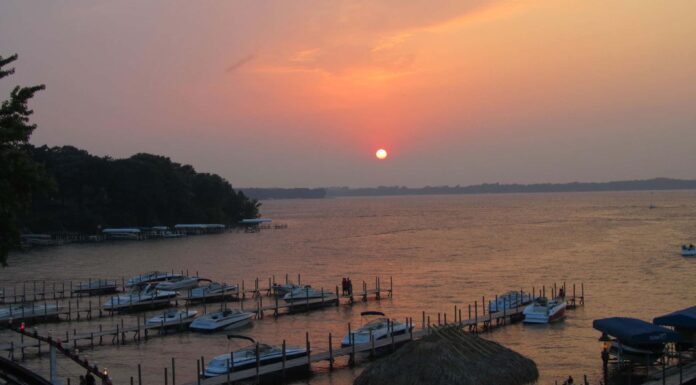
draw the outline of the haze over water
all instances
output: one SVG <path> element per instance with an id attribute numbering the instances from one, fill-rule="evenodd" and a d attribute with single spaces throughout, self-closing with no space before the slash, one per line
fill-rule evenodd
<path id="1" fill-rule="evenodd" d="M 696 242 L 696 191 L 552 194 L 531 194 L 358 198 L 263 202 L 262 213 L 280 223 L 288 223 L 288 229 L 263 231 L 257 234 L 232 233 L 173 240 L 74 245 L 12 254 L 9 267 L 0 271 L 2 287 L 28 280 L 83 280 L 100 277 L 128 277 L 150 270 L 188 270 L 212 279 L 251 284 L 259 276 L 264 287 L 271 274 L 280 282 L 288 272 L 292 280 L 301 272 L 303 283 L 333 289 L 344 276 L 350 276 L 357 287 L 362 279 L 374 286 L 374 276 L 381 275 L 383 287 L 393 275 L 394 298 L 300 314 L 260 319 L 242 333 L 274 345 L 286 339 L 289 345 L 303 345 L 306 330 L 310 333 L 313 349 L 324 351 L 329 331 L 339 338 L 345 334 L 347 321 L 359 325 L 361 310 L 380 310 L 399 320 L 411 316 L 419 327 L 422 310 L 436 320 L 437 312 L 447 312 L 451 321 L 455 304 L 461 307 L 502 292 L 557 284 L 585 283 L 586 306 L 569 312 L 566 321 L 548 326 L 511 325 L 484 335 L 532 358 L 540 368 L 542 384 L 550 384 L 571 374 L 576 378 L 586 374 L 595 382 L 601 373 L 599 333 L 590 327 L 593 319 L 611 316 L 632 316 L 650 321 L 656 315 L 693 305 L 696 298 L 696 260 L 679 256 L 680 243 Z M 177 360 L 177 384 L 194 380 L 195 360 L 202 355 L 209 359 L 239 346 L 227 342 L 223 334 L 205 335 L 185 333 L 117 347 L 108 345 L 84 352 L 93 361 L 109 368 L 116 383 L 127 383 L 142 363 L 144 384 L 163 383 L 162 372 L 174 356 Z M 348 385 L 362 368 L 343 368 L 330 374 L 324 365 L 314 366 L 315 376 L 300 383 Z M 99 320 L 38 325 L 38 331 L 62 334 L 67 330 L 96 331 L 98 323 L 110 324 L 111 318 Z M 60 376 L 83 374 L 75 365 L 61 359 Z M 29 358 L 24 364 L 47 373 L 48 359 Z M 0 342 L 13 338 L 7 331 L 1 331 Z M 134 324 L 135 317 L 126 316 L 125 324 Z"/>

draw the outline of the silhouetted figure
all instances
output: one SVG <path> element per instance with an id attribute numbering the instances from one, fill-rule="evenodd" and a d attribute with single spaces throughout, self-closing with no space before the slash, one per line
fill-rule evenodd
<path id="1" fill-rule="evenodd" d="M 85 377 L 85 385 L 96 385 L 96 381 L 94 376 L 90 373 L 87 373 Z"/>
<path id="2" fill-rule="evenodd" d="M 559 296 L 560 298 L 564 298 L 565 297 L 565 293 L 564 288 L 561 287 L 559 290 Z"/>
<path id="3" fill-rule="evenodd" d="M 80 377 L 79 375 L 79 384 L 82 385 L 86 385 L 85 378 L 85 377 L 81 375 Z"/>
<path id="4" fill-rule="evenodd" d="M 574 380 L 573 380 L 572 376 L 569 376 L 565 383 L 563 384 L 568 385 L 572 385 L 574 384 Z"/>
<path id="5" fill-rule="evenodd" d="M 353 292 L 352 282 L 349 277 L 347 279 L 347 289 L 350 296 L 351 294 L 352 296 Z"/>

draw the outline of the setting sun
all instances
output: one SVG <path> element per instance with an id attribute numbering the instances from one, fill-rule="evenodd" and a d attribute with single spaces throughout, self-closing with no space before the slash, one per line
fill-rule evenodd
<path id="1" fill-rule="evenodd" d="M 382 160 L 386 159 L 388 155 L 387 151 L 385 149 L 379 148 L 381 149 L 377 150 L 375 156 L 378 158 L 376 159 Z"/>

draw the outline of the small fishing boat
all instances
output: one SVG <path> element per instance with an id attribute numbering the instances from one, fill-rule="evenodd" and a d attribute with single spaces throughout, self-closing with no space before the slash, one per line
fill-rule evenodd
<path id="1" fill-rule="evenodd" d="M 209 284 L 201 287 L 194 288 L 189 291 L 188 301 L 201 301 L 211 299 L 220 299 L 226 297 L 235 296 L 239 294 L 239 286 L 216 282 L 210 282 Z"/>
<path id="2" fill-rule="evenodd" d="M 111 297 L 108 301 L 103 304 L 103 309 L 111 311 L 118 310 L 126 310 L 151 307 L 168 306 L 171 300 L 175 298 L 179 293 L 172 291 L 157 290 L 156 284 L 140 284 L 142 285 L 133 286 L 129 292 L 123 295 L 115 296 Z"/>
<path id="3" fill-rule="evenodd" d="M 524 323 L 528 323 L 545 324 L 560 320 L 565 316 L 566 302 L 563 298 L 558 298 L 550 300 L 544 297 L 539 297 L 531 304 L 526 307 L 523 312 L 524 316 Z"/>
<path id="4" fill-rule="evenodd" d="M 696 247 L 692 244 L 688 244 L 690 245 L 682 245 L 681 248 L 681 255 L 685 257 L 689 257 L 696 256 Z"/>
<path id="5" fill-rule="evenodd" d="M 309 286 L 294 289 L 288 293 L 283 297 L 284 301 L 291 304 L 295 302 L 299 302 L 304 301 L 318 299 L 332 300 L 336 299 L 335 293 L 328 291 L 321 290 L 319 291 L 314 289 Z"/>
<path id="6" fill-rule="evenodd" d="M 223 375 L 231 371 L 237 371 L 256 367 L 257 355 L 260 366 L 267 365 L 283 361 L 283 350 L 282 346 L 274 346 L 255 342 L 252 338 L 244 337 L 253 342 L 253 344 L 230 353 L 217 356 L 211 360 L 205 369 L 204 373 L 205 377 L 213 377 Z M 285 361 L 307 356 L 308 352 L 306 348 L 296 347 L 285 347 Z M 228 338 L 235 337 L 239 338 L 243 336 L 228 336 Z"/>
<path id="7" fill-rule="evenodd" d="M 19 304 L 14 304 L 6 307 L 0 308 L 0 322 L 6 322 L 12 320 L 19 320 L 37 318 L 57 318 L 62 308 L 54 303 L 21 303 Z"/>
<path id="8" fill-rule="evenodd" d="M 518 308 L 520 306 L 527 305 L 533 300 L 532 295 L 523 291 L 511 291 L 497 297 L 497 301 L 493 301 L 489 303 L 489 312 L 492 313 L 507 311 Z"/>
<path id="9" fill-rule="evenodd" d="M 131 278 L 127 280 L 126 286 L 132 286 L 141 284 L 145 283 L 160 282 L 167 281 L 182 276 L 182 274 L 171 273 L 165 272 L 154 271 L 146 273 Z"/>
<path id="10" fill-rule="evenodd" d="M 223 330 L 229 330 L 243 326 L 249 323 L 254 315 L 254 313 L 242 311 L 238 309 L 229 309 L 221 311 L 206 314 L 196 319 L 191 323 L 190 328 L 191 330 L 201 332 L 211 332 Z"/>
<path id="11" fill-rule="evenodd" d="M 100 280 L 92 280 L 87 282 L 79 283 L 76 288 L 73 289 L 73 293 L 76 294 L 92 295 L 109 294 L 114 293 L 118 291 L 117 285 L 115 281 L 105 280 L 98 279 Z"/>
<path id="12" fill-rule="evenodd" d="M 162 327 L 189 325 L 197 316 L 198 312 L 194 310 L 185 311 L 181 311 L 176 309 L 172 309 L 159 315 L 153 317 L 147 320 L 147 325 L 154 327 Z"/>
<path id="13" fill-rule="evenodd" d="M 167 280 L 162 282 L 157 283 L 157 289 L 162 290 L 170 290 L 174 291 L 191 289 L 197 287 L 199 283 L 202 279 L 197 277 L 179 276 Z"/>
<path id="14" fill-rule="evenodd" d="M 363 326 L 351 332 L 343 338 L 341 344 L 343 347 L 347 346 L 371 343 L 371 337 L 375 340 L 385 339 L 389 337 L 404 334 L 409 331 L 409 326 L 405 323 L 387 318 L 384 313 L 376 311 L 368 311 L 360 313 L 363 318 L 373 316 L 382 316 L 368 322 Z"/>

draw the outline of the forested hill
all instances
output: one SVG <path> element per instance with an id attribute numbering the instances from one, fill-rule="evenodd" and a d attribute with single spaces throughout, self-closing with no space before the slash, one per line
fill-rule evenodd
<path id="1" fill-rule="evenodd" d="M 240 219 L 257 217 L 259 204 L 242 193 L 234 190 L 226 180 L 215 174 L 197 173 L 192 166 L 175 163 L 166 157 L 142 153 L 123 159 L 114 159 L 94 156 L 85 151 L 69 146 L 48 148 L 28 146 L 27 150 L 35 161 L 44 166 L 48 175 L 54 182 L 54 191 L 33 197 L 33 207 L 21 221 L 24 232 L 71 232 L 94 233 L 101 227 L 172 225 L 179 223 L 211 223 L 236 224 Z"/>

